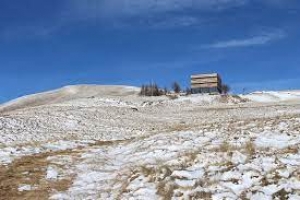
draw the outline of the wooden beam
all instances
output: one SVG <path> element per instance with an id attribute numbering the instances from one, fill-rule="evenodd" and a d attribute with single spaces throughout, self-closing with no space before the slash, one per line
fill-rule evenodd
<path id="1" fill-rule="evenodd" d="M 217 87 L 221 86 L 217 83 L 206 83 L 204 84 L 193 84 L 192 83 L 191 88 L 195 89 L 193 88 L 208 88 L 213 87 Z"/>
<path id="2" fill-rule="evenodd" d="M 192 79 L 191 82 L 192 84 L 196 84 L 209 83 L 218 83 L 220 80 L 218 78 L 214 77 L 214 78 L 198 79 Z"/>
<path id="3" fill-rule="evenodd" d="M 218 77 L 220 76 L 216 73 L 211 73 L 213 74 L 201 74 L 191 75 L 192 80 L 194 78 L 209 78 L 214 77 Z"/>

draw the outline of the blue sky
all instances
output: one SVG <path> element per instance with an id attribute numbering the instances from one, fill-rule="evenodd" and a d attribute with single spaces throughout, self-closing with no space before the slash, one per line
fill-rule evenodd
<path id="1" fill-rule="evenodd" d="M 148 82 L 155 81 L 163 87 L 170 86 L 173 81 L 178 81 L 185 87 L 189 85 L 189 76 L 194 73 L 211 72 L 219 72 L 225 81 L 232 86 L 234 92 L 261 90 L 299 89 L 300 77 L 300 2 L 296 0 L 146 0 L 55 0 L 48 1 L 32 0 L 0 0 L 0 7 L 0 102 L 24 95 L 56 88 L 66 85 L 75 84 L 115 84 L 140 85 Z"/>

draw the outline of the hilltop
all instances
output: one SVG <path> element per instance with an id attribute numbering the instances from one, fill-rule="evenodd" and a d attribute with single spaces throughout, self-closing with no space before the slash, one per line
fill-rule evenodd
<path id="1" fill-rule="evenodd" d="M 26 96 L 1 105 L 0 112 L 0 199 L 12 198 L 17 199 L 48 199 L 212 199 L 299 199 L 300 171 L 299 133 L 300 129 L 300 91 L 264 92 L 257 92 L 245 95 L 199 95 L 183 96 L 176 99 L 171 99 L 165 96 L 157 97 L 142 97 L 138 95 L 139 88 L 127 86 L 78 85 L 66 87 L 48 92 Z"/>

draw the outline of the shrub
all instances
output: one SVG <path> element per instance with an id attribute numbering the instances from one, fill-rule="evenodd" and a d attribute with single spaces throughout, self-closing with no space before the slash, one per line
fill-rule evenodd
<path id="1" fill-rule="evenodd" d="M 187 87 L 185 92 L 187 96 L 188 95 L 191 95 L 192 93 L 192 89 Z"/>
<path id="2" fill-rule="evenodd" d="M 160 90 L 157 84 L 150 84 L 148 85 L 142 85 L 141 88 L 140 95 L 143 96 L 160 96 L 164 94 L 164 92 L 161 88 Z"/>
<path id="3" fill-rule="evenodd" d="M 180 85 L 178 84 L 180 83 L 174 82 L 172 86 L 172 90 L 173 89 L 175 93 L 180 93 L 181 89 Z"/>
<path id="4" fill-rule="evenodd" d="M 163 91 L 165 95 L 169 93 L 168 88 L 166 86 Z"/>
<path id="5" fill-rule="evenodd" d="M 224 84 L 220 87 L 222 87 L 222 93 L 227 95 L 230 91 L 231 89 L 229 85 L 225 84 Z"/>

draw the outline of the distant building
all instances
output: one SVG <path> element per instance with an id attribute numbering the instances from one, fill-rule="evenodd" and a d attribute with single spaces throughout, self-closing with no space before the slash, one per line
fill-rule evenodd
<path id="1" fill-rule="evenodd" d="M 211 73 L 213 74 L 202 74 L 192 75 L 191 78 L 191 92 L 194 94 L 201 93 L 218 94 L 222 93 L 222 81 L 220 76 L 216 73 Z"/>

